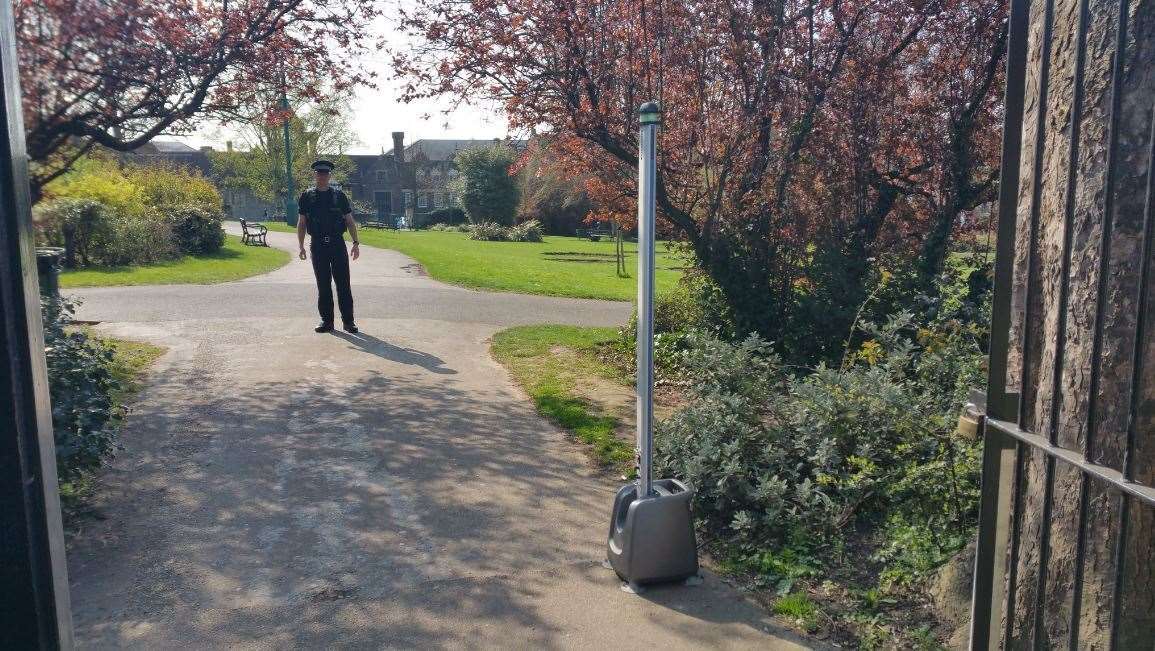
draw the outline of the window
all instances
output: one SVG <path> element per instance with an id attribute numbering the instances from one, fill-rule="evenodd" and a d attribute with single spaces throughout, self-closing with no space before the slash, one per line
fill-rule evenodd
<path id="1" fill-rule="evenodd" d="M 441 193 L 436 193 L 434 196 L 434 207 L 439 209 L 444 207 L 444 195 Z"/>
<path id="2" fill-rule="evenodd" d="M 439 180 L 441 177 L 441 170 L 438 168 L 434 168 L 430 171 L 430 175 L 433 180 Z"/>
<path id="3" fill-rule="evenodd" d="M 428 208 L 428 198 L 426 194 L 418 194 L 418 208 Z"/>
<path id="4" fill-rule="evenodd" d="M 403 192 L 403 197 L 404 207 L 408 207 L 412 206 L 412 192 L 407 190 Z"/>
<path id="5" fill-rule="evenodd" d="M 389 180 L 390 175 L 388 170 L 376 170 L 376 180 L 379 182 L 384 182 Z"/>

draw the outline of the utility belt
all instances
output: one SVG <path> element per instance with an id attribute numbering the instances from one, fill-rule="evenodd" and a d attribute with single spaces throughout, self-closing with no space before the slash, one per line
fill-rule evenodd
<path id="1" fill-rule="evenodd" d="M 316 247 L 320 246 L 339 245 L 344 246 L 343 234 L 331 234 L 329 235 L 319 235 L 311 236 L 311 246 Z"/>

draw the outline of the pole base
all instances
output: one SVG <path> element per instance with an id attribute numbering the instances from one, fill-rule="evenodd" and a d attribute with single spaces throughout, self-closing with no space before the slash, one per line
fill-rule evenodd
<path id="1" fill-rule="evenodd" d="M 616 493 L 607 544 L 607 561 L 618 576 L 633 588 L 646 584 L 679 581 L 698 576 L 699 569 L 696 540 L 690 506 L 693 495 L 693 489 L 677 479 L 662 479 L 653 482 L 654 493 L 643 499 L 637 499 L 637 484 L 626 484 Z"/>

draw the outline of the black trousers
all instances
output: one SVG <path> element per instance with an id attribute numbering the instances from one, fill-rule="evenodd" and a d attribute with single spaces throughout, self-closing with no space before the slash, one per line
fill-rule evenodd
<path id="1" fill-rule="evenodd" d="M 339 237 L 332 237 L 331 241 L 327 243 L 320 238 L 314 238 L 311 242 L 311 258 L 318 289 L 318 310 L 322 321 L 331 324 L 334 319 L 332 284 L 336 283 L 338 304 L 342 319 L 346 323 L 354 322 L 353 301 L 350 285 L 349 259 L 344 240 Z"/>

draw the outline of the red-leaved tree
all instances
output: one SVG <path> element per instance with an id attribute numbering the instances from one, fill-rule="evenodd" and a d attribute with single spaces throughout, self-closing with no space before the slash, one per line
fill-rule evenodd
<path id="1" fill-rule="evenodd" d="M 196 119 L 248 117 L 255 99 L 279 88 L 282 78 L 301 95 L 317 94 L 323 87 L 338 92 L 370 81 L 370 75 L 350 62 L 373 45 L 367 29 L 378 11 L 371 0 L 119 0 L 15 0 L 15 14 L 28 151 L 32 164 L 32 196 L 38 197 L 45 183 L 65 172 L 81 156 L 97 145 L 120 151 L 135 149 L 162 133 L 178 133 L 192 129 Z"/>
<path id="2" fill-rule="evenodd" d="M 810 361 L 833 355 L 871 278 L 874 262 L 896 251 L 915 261 L 920 277 L 932 279 L 942 267 L 948 239 L 960 216 L 993 197 L 999 120 L 997 91 L 1005 38 L 1005 9 L 999 0 L 475 0 L 430 0 L 402 13 L 402 21 L 416 45 L 393 54 L 397 70 L 407 81 L 406 99 L 443 95 L 501 101 L 513 127 L 552 132 L 585 162 L 583 172 L 596 174 L 609 200 L 632 195 L 637 152 L 635 108 L 646 100 L 659 99 L 664 107 L 658 187 L 659 211 L 692 247 L 701 267 L 717 282 L 741 331 L 758 331 Z M 809 313 L 824 315 L 818 334 L 792 321 Z"/>

